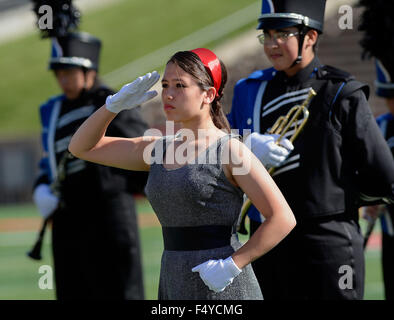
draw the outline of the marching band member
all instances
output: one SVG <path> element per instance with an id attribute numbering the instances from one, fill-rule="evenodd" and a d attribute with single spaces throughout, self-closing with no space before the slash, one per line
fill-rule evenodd
<path id="1" fill-rule="evenodd" d="M 272 177 L 284 195 L 296 217 L 297 225 L 289 235 L 271 251 L 252 264 L 265 299 L 362 299 L 364 291 L 364 266 L 363 239 L 358 222 L 358 208 L 363 204 L 383 199 L 393 201 L 394 165 L 390 151 L 381 134 L 367 102 L 369 90 L 367 86 L 357 81 L 347 72 L 322 64 L 317 57 L 316 50 L 319 36 L 323 31 L 325 0 L 263 0 L 258 27 L 262 32 L 258 37 L 273 68 L 256 71 L 247 78 L 239 81 L 234 90 L 232 109 L 228 116 L 231 127 L 238 129 L 253 129 L 250 137 L 252 150 L 267 167 L 276 167 Z M 317 93 L 309 106 L 309 118 L 303 130 L 292 145 L 288 139 L 276 145 L 274 141 L 276 137 L 266 133 L 280 116 L 286 115 L 290 108 L 304 101 L 311 87 Z M 248 211 L 252 236 L 264 224 L 265 212 L 253 206 Z M 285 138 L 290 139 L 292 131 L 285 133 Z"/>
<path id="2" fill-rule="evenodd" d="M 40 106 L 40 114 L 42 126 L 42 144 L 44 155 L 40 162 L 40 174 L 36 181 L 33 198 L 42 216 L 52 221 L 52 243 L 56 292 L 57 299 L 144 299 L 140 246 L 135 204 L 132 193 L 142 193 L 148 176 L 137 172 L 124 171 L 91 163 L 67 156 L 68 143 L 80 124 L 104 103 L 107 96 L 114 92 L 99 82 L 98 76 L 99 56 L 102 42 L 97 38 L 84 32 L 69 32 L 62 36 L 52 37 L 52 52 L 48 68 L 53 71 L 62 94 L 51 98 Z M 124 113 L 113 122 L 107 131 L 109 135 L 130 137 L 142 135 L 147 127 L 140 114 L 139 109 Z M 56 193 L 50 186 L 57 182 Z"/>

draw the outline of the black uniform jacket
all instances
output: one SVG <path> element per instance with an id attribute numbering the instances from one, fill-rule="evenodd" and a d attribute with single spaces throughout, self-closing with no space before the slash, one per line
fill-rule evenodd
<path id="1" fill-rule="evenodd" d="M 357 208 L 364 204 L 380 202 L 383 198 L 388 201 L 394 201 L 394 162 L 389 149 L 378 127 L 367 102 L 369 91 L 367 86 L 355 80 L 350 74 L 332 67 L 322 65 L 316 56 L 308 66 L 289 79 L 284 72 L 273 72 L 269 80 L 265 80 L 266 84 L 260 104 L 256 92 L 256 82 L 263 82 L 264 78 L 252 76 L 239 82 L 235 88 L 232 110 L 228 117 L 234 129 L 244 129 L 248 127 L 239 115 L 244 107 L 236 101 L 252 101 L 256 98 L 253 113 L 256 120 L 256 107 L 260 108 L 259 115 L 259 128 L 254 127 L 255 132 L 266 133 L 280 116 L 286 115 L 290 108 L 303 102 L 307 97 L 309 89 L 313 88 L 317 93 L 309 105 L 309 118 L 303 130 L 294 142 L 294 149 L 286 161 L 273 172 L 273 177 L 299 221 L 301 219 L 341 214 L 353 217 L 357 214 Z M 284 137 L 289 138 L 294 130 L 290 130 Z"/>

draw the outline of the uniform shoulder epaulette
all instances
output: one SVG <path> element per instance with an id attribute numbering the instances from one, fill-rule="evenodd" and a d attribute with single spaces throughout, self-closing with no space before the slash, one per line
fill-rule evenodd
<path id="1" fill-rule="evenodd" d="M 353 75 L 345 71 L 328 65 L 324 65 L 318 69 L 317 76 L 318 79 L 331 80 L 333 87 L 332 95 L 333 97 L 331 105 L 345 97 L 349 96 L 358 90 L 362 90 L 368 100 L 370 91 L 368 85 L 359 81 L 357 81 Z"/>
<path id="2" fill-rule="evenodd" d="M 345 71 L 328 65 L 325 65 L 320 68 L 319 67 L 318 76 L 321 79 L 329 79 L 334 80 L 343 81 L 347 82 L 356 78 L 351 74 Z"/>

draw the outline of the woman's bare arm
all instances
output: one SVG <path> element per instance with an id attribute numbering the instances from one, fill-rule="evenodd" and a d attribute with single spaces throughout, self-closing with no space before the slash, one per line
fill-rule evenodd
<path id="1" fill-rule="evenodd" d="M 150 154 L 154 143 L 159 137 L 149 136 L 133 138 L 105 137 L 105 133 L 111 121 L 115 118 L 116 114 L 107 110 L 104 105 L 88 118 L 81 126 L 73 136 L 69 145 L 69 151 L 75 156 L 81 159 L 104 165 L 125 169 L 139 171 L 149 171 L 150 165 L 149 166 Z M 145 160 L 144 157 L 144 150 L 145 152 Z"/>
<path id="2" fill-rule="evenodd" d="M 267 252 L 275 246 L 293 229 L 296 224 L 295 217 L 278 187 L 262 164 L 244 144 L 234 139 L 229 141 L 230 151 L 230 163 L 227 168 L 232 172 L 232 176 L 234 180 L 245 193 L 256 207 L 264 216 L 265 220 L 247 242 L 231 256 L 239 268 L 242 268 Z"/>

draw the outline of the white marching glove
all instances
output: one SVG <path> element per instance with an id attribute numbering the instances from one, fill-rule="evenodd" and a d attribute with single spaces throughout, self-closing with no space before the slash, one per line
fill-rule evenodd
<path id="1" fill-rule="evenodd" d="M 160 76 L 156 71 L 151 72 L 153 73 L 148 73 L 138 78 L 132 82 L 125 85 L 118 92 L 113 95 L 109 95 L 106 99 L 106 109 L 114 113 L 118 113 L 123 110 L 130 109 L 134 108 L 151 99 L 157 95 L 157 91 L 147 91 L 159 80 Z"/>
<path id="2" fill-rule="evenodd" d="M 52 193 L 48 184 L 39 184 L 35 189 L 33 195 L 33 199 L 35 203 L 38 208 L 40 213 L 45 220 L 48 217 L 54 212 L 58 205 L 59 201 L 58 197 L 52 194 Z"/>
<path id="3" fill-rule="evenodd" d="M 224 260 L 210 260 L 203 263 L 193 268 L 191 272 L 199 272 L 200 276 L 203 281 L 209 288 L 211 290 L 215 292 L 222 292 L 226 287 L 232 283 L 234 278 L 240 274 L 243 271 L 237 267 L 233 260 L 231 256 Z"/>
<path id="4" fill-rule="evenodd" d="M 286 138 L 282 138 L 279 145 L 274 142 L 279 138 L 279 134 L 261 134 L 254 132 L 246 138 L 245 143 L 249 148 L 250 145 L 252 151 L 256 156 L 263 164 L 266 168 L 275 167 L 279 166 L 282 162 L 284 162 L 294 148 L 293 144 Z"/>

